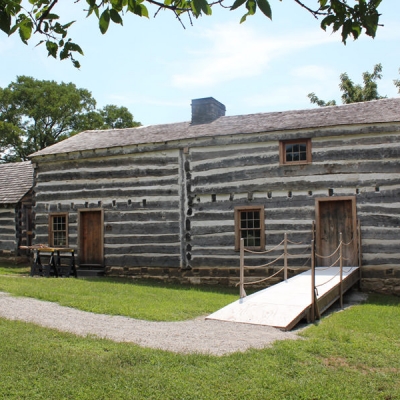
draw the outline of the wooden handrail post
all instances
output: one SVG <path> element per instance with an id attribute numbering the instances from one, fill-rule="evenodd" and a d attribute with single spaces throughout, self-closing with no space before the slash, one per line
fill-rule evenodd
<path id="1" fill-rule="evenodd" d="M 316 299 L 315 290 L 315 261 L 314 238 L 311 242 L 311 311 L 310 316 L 311 322 L 315 322 L 315 303 Z"/>
<path id="2" fill-rule="evenodd" d="M 360 221 L 358 218 L 357 223 L 357 233 L 358 237 L 357 238 L 358 254 L 358 258 L 359 276 L 359 289 L 361 286 L 361 280 L 362 274 L 361 276 L 362 258 L 362 250 L 361 231 Z"/>
<path id="3" fill-rule="evenodd" d="M 339 288 L 340 302 L 340 307 L 343 308 L 343 246 L 342 233 L 341 231 L 339 237 L 340 241 L 339 245 L 340 255 L 340 284 Z"/>
<path id="4" fill-rule="evenodd" d="M 246 297 L 246 294 L 244 288 L 244 240 L 242 237 L 240 240 L 240 298 L 242 298 Z"/>
<path id="5" fill-rule="evenodd" d="M 287 261 L 287 233 L 285 233 L 284 236 L 284 280 L 287 281 L 288 275 L 287 266 L 288 268 Z"/>
<path id="6" fill-rule="evenodd" d="M 361 231 L 360 220 L 358 220 L 357 223 L 357 237 L 358 255 L 358 265 L 361 271 L 362 260 L 362 256 L 361 239 Z"/>

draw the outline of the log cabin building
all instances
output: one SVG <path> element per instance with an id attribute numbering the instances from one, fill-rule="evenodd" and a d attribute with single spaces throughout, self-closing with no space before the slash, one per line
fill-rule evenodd
<path id="1" fill-rule="evenodd" d="M 233 284 L 238 280 L 239 258 L 239 239 L 244 237 L 246 246 L 255 250 L 263 250 L 279 243 L 286 231 L 293 245 L 290 265 L 294 267 L 310 267 L 310 242 L 315 237 L 317 251 L 327 254 L 337 246 L 339 231 L 343 233 L 345 242 L 350 242 L 357 234 L 359 220 L 362 243 L 362 288 L 400 295 L 400 99 L 386 99 L 362 103 L 294 111 L 225 116 L 225 106 L 213 98 L 192 100 L 192 121 L 125 129 L 83 132 L 31 155 L 34 166 L 35 242 L 76 248 L 80 270 L 93 269 L 111 275 L 152 278 L 181 282 Z M 254 256 L 254 262 L 268 260 L 268 256 Z"/>
<path id="2" fill-rule="evenodd" d="M 30 245 L 32 240 L 32 197 L 33 175 L 33 169 L 31 161 L 14 163 L 0 164 L 0 256 L 12 258 L 25 255 L 25 251 L 21 251 L 18 247 L 23 246 Z"/>

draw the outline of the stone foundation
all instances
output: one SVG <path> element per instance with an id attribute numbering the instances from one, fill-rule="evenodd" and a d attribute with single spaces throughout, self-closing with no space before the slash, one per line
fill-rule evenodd
<path id="1" fill-rule="evenodd" d="M 168 283 L 173 283 L 195 285 L 205 285 L 238 286 L 239 280 L 239 268 L 195 268 L 191 269 L 142 267 L 122 267 L 116 266 L 106 268 L 105 275 L 112 277 L 122 277 L 134 279 L 148 279 Z M 400 296 L 400 267 L 362 267 L 360 287 L 362 291 L 379 293 Z M 261 280 L 276 273 L 280 268 L 249 269 L 246 273 L 246 282 Z M 272 285 L 278 283 L 283 280 L 283 272 L 280 272 L 278 275 L 265 281 L 249 286 L 252 288 L 264 288 Z M 289 278 L 308 269 L 309 268 L 298 268 L 296 271 L 288 270 L 288 276 Z"/>
<path id="2" fill-rule="evenodd" d="M 9 252 L 1 251 L 0 254 L 0 262 L 3 261 L 3 262 L 12 263 L 17 265 L 19 264 L 30 263 L 30 258 L 27 256 L 16 256 L 13 252 Z"/>
<path id="3" fill-rule="evenodd" d="M 400 296 L 400 267 L 396 266 L 363 266 L 361 274 L 361 288 L 363 291 L 394 295 Z"/>
<path id="4" fill-rule="evenodd" d="M 168 283 L 175 283 L 197 285 L 205 285 L 238 286 L 240 273 L 239 268 L 194 268 L 190 269 L 168 268 L 132 267 L 116 267 L 106 267 L 105 275 L 111 277 L 123 277 L 135 279 L 152 279 Z M 251 282 L 258 281 L 275 274 L 280 268 L 262 268 L 258 269 L 251 269 L 246 272 L 245 282 Z M 251 288 L 264 288 L 283 281 L 283 271 L 268 280 L 251 285 Z M 288 278 L 306 270 L 308 268 L 300 268 L 295 271 L 288 270 Z"/>

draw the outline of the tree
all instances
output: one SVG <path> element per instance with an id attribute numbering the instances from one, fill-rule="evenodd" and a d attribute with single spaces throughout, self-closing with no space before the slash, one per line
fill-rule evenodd
<path id="1" fill-rule="evenodd" d="M 395 80 L 393 81 L 395 86 L 397 87 L 399 95 L 400 93 L 400 80 L 396 79 L 398 80 Z M 399 68 L 399 72 L 400 74 L 400 70 Z"/>
<path id="2" fill-rule="evenodd" d="M 141 124 L 133 120 L 133 116 L 126 107 L 118 107 L 114 105 L 106 105 L 103 109 L 99 110 L 99 114 L 102 116 L 104 123 L 102 129 L 119 129 L 127 127 L 131 127 L 140 126 Z"/>
<path id="3" fill-rule="evenodd" d="M 115 105 L 106 105 L 101 109 L 78 115 L 75 120 L 73 127 L 73 132 L 80 132 L 86 130 L 92 130 L 117 129 L 141 126 L 141 123 L 134 121 L 133 116 L 126 107 L 119 107 Z"/>
<path id="4" fill-rule="evenodd" d="M 342 73 L 340 76 L 340 82 L 339 87 L 342 92 L 342 103 L 345 104 L 375 100 L 385 98 L 385 96 L 379 96 L 378 89 L 377 80 L 382 78 L 381 71 L 382 73 L 382 64 L 376 64 L 372 73 L 366 72 L 362 73 L 363 81 L 363 86 L 359 84 L 354 84 L 352 80 L 349 77 L 347 73 Z M 308 96 L 311 102 L 321 107 L 326 106 L 336 105 L 336 100 L 331 100 L 326 102 L 320 99 L 313 93 L 309 93 Z M 398 85 L 400 92 L 400 81 L 397 85 L 395 80 L 396 87 Z"/>
<path id="5" fill-rule="evenodd" d="M 119 107 L 112 105 L 107 105 L 101 110 L 96 110 L 96 102 L 89 91 L 85 89 L 79 89 L 72 83 L 58 83 L 54 81 L 38 80 L 25 76 L 20 76 L 6 88 L 0 88 L 0 162 L 8 162 L 26 160 L 29 154 L 51 145 L 80 131 L 90 129 L 108 129 L 118 127 L 131 127 L 141 125 L 134 121 L 131 113 L 124 107 Z"/>
<path id="6" fill-rule="evenodd" d="M 62 59 L 70 59 L 75 67 L 79 68 L 80 64 L 74 57 L 78 54 L 83 55 L 83 51 L 79 45 L 68 38 L 68 29 L 76 21 L 60 22 L 60 15 L 56 12 L 58 0 L 29 0 L 30 9 L 20 0 L 0 0 L 0 29 L 8 35 L 18 32 L 22 41 L 27 44 L 33 34 L 37 34 L 41 39 L 38 44 L 45 44 L 49 56 Z M 85 0 L 77 0 L 72 4 L 76 7 L 83 2 L 87 7 L 87 16 L 96 15 L 101 33 L 106 33 L 111 22 L 123 25 L 123 18 L 129 13 L 141 17 L 149 17 L 148 6 L 156 6 L 155 17 L 160 10 L 169 10 L 183 24 L 182 16 L 186 16 L 191 24 L 193 18 L 197 18 L 202 15 L 211 15 L 213 6 L 219 5 L 230 10 L 245 9 L 245 13 L 239 22 L 244 22 L 248 16 L 254 15 L 258 8 L 267 18 L 272 19 L 272 11 L 268 0 L 232 0 L 234 4 L 226 5 L 227 0 Z M 378 8 L 382 0 L 350 0 L 354 5 L 349 5 L 349 0 L 313 0 L 315 4 L 314 9 L 306 5 L 303 0 L 291 0 L 318 19 L 322 19 L 320 23 L 321 28 L 325 30 L 330 26 L 334 32 L 340 30 L 343 43 L 350 35 L 356 40 L 364 30 L 366 35 L 375 37 L 379 22 L 379 15 Z"/>

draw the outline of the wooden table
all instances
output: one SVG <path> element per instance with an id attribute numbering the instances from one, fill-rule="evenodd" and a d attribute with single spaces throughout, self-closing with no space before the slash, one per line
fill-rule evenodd
<path id="1" fill-rule="evenodd" d="M 77 277 L 77 272 L 75 264 L 75 260 L 74 249 L 63 247 L 52 247 L 41 245 L 34 245 L 32 246 L 21 246 L 22 249 L 27 249 L 33 251 L 34 256 L 31 268 L 31 276 L 38 275 L 48 277 L 52 276 L 57 277 L 63 276 L 67 277 L 71 276 Z M 42 257 L 49 257 L 48 263 L 42 264 Z M 63 263 L 61 262 L 66 259 L 68 263 Z"/>

